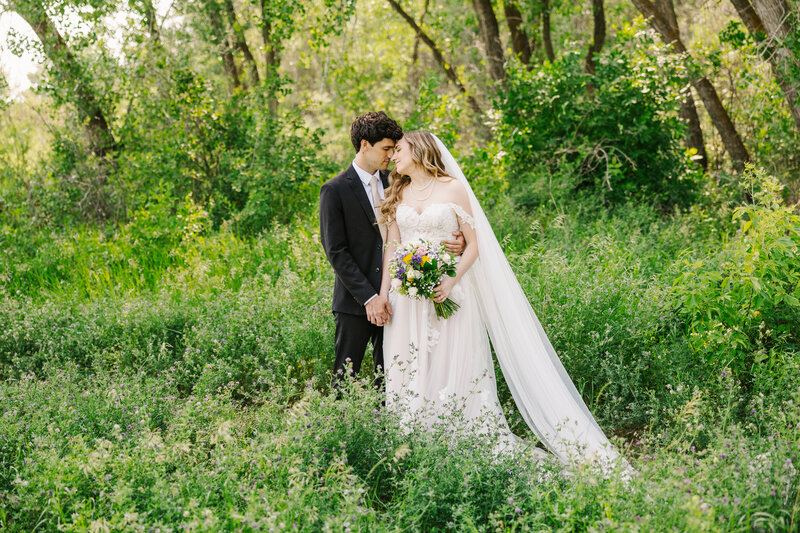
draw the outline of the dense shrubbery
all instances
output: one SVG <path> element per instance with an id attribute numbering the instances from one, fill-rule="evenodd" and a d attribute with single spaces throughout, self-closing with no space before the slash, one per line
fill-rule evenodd
<path id="1" fill-rule="evenodd" d="M 254 234 L 276 223 L 287 223 L 299 213 L 307 213 L 313 209 L 319 185 L 332 174 L 334 166 L 320 153 L 321 132 L 306 128 L 298 116 L 290 113 L 278 116 L 267 110 L 268 95 L 257 92 L 222 94 L 199 74 L 189 68 L 172 72 L 172 81 L 159 91 L 133 98 L 122 125 L 118 128 L 116 149 L 103 160 L 93 155 L 82 134 L 81 125 L 68 120 L 63 126 L 53 128 L 52 154 L 33 175 L 3 166 L 3 214 L 9 223 L 35 221 L 40 225 L 53 227 L 78 225 L 86 221 L 126 222 L 138 213 L 152 212 L 174 218 L 188 197 L 207 212 L 213 227 L 218 228 L 225 222 L 232 223 L 239 233 Z"/>
<path id="2" fill-rule="evenodd" d="M 719 250 L 699 256 L 695 253 L 687 253 L 681 275 L 676 280 L 673 291 L 679 298 L 678 307 L 689 323 L 692 345 L 704 364 L 720 370 L 728 366 L 751 388 L 756 377 L 767 380 L 765 390 L 772 389 L 773 382 L 768 376 L 777 377 L 797 372 L 796 354 L 800 352 L 800 264 L 797 259 L 800 248 L 800 217 L 794 207 L 783 204 L 780 193 L 782 188 L 774 177 L 768 176 L 762 171 L 751 169 L 744 176 L 754 202 L 735 208 L 731 217 L 740 223 L 738 231 L 722 243 Z"/>
<path id="3" fill-rule="evenodd" d="M 677 115 L 680 102 L 683 70 L 678 60 L 653 52 L 659 48 L 641 28 L 628 27 L 616 33 L 616 42 L 606 48 L 598 58 L 595 75 L 586 74 L 583 63 L 584 51 L 576 51 L 562 55 L 553 63 L 530 71 L 518 65 L 510 70 L 506 87 L 499 101 L 501 146 L 506 153 L 504 161 L 518 206 L 533 207 L 553 199 L 561 201 L 573 195 L 575 190 L 586 188 L 609 204 L 616 204 L 630 198 L 646 199 L 667 205 L 673 204 L 686 205 L 696 188 L 681 145 L 684 128 Z"/>
<path id="4" fill-rule="evenodd" d="M 243 231 L 254 233 L 270 225 L 273 221 L 288 222 L 296 213 L 306 211 L 315 202 L 318 186 L 333 170 L 319 155 L 320 132 L 307 130 L 295 116 L 276 117 L 268 109 L 268 95 L 256 92 L 223 96 L 199 74 L 189 69 L 172 72 L 173 81 L 166 92 L 155 97 L 137 99 L 122 131 L 124 146 L 119 155 L 119 183 L 128 193 L 130 205 L 136 207 L 149 200 L 153 193 L 165 192 L 170 198 L 183 199 L 189 192 L 197 202 L 208 210 L 215 227 L 226 220 L 235 221 Z"/>
<path id="5" fill-rule="evenodd" d="M 627 439 L 627 453 L 642 475 L 625 488 L 585 472 L 566 480 L 551 469 L 493 460 L 467 441 L 454 450 L 433 435 L 408 440 L 381 411 L 373 394 L 356 392 L 341 403 L 326 395 L 333 345 L 333 321 L 329 309 L 332 275 L 308 219 L 244 240 L 228 231 L 213 231 L 207 214 L 189 202 L 176 228 L 161 236 L 158 209 L 137 214 L 116 239 L 97 239 L 92 232 L 60 237 L 59 246 L 45 247 L 38 264 L 74 264 L 56 283 L 11 272 L 0 315 L 3 418 L 0 439 L 2 523 L 21 532 L 43 518 L 73 530 L 106 523 L 129 529 L 187 524 L 210 528 L 298 527 L 310 531 L 325 527 L 378 530 L 401 523 L 418 530 L 529 526 L 534 529 L 608 527 L 648 530 L 713 528 L 734 529 L 741 523 L 785 530 L 790 526 L 798 480 L 792 446 L 797 436 L 797 356 L 791 351 L 795 330 L 771 339 L 770 358 L 759 365 L 755 389 L 726 358 L 714 360 L 690 332 L 713 331 L 713 325 L 691 317 L 682 286 L 701 293 L 722 288 L 683 260 L 687 256 L 719 263 L 748 239 L 750 226 L 730 238 L 723 237 L 732 213 L 742 213 L 768 245 L 796 217 L 782 205 L 765 201 L 719 212 L 719 222 L 700 209 L 663 218 L 654 207 L 628 205 L 598 216 L 596 203 L 574 203 L 570 214 L 544 209 L 523 217 L 500 196 L 491 214 L 515 270 L 567 368 L 603 427 Z M 157 256 L 160 245 L 167 264 L 113 261 L 131 253 L 131 242 Z M 501 396 L 516 431 L 526 434 L 501 380 Z M 753 271 L 787 256 L 760 253 Z M 150 274 L 152 284 L 133 281 Z M 54 252 L 71 249 L 69 259 Z"/>

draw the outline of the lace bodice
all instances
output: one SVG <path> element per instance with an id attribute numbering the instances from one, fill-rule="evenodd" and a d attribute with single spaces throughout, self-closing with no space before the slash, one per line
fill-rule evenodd
<path id="1" fill-rule="evenodd" d="M 420 213 L 410 205 L 402 204 L 397 205 L 395 217 L 401 236 L 400 240 L 404 243 L 419 238 L 435 241 L 440 241 L 452 239 L 452 232 L 457 231 L 462 223 L 466 223 L 474 227 L 474 222 L 471 216 L 460 206 L 454 203 L 433 203 L 427 207 Z"/>

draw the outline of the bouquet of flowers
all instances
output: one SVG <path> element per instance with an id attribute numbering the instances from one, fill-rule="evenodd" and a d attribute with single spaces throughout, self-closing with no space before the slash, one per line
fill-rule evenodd
<path id="1" fill-rule="evenodd" d="M 402 246 L 397 247 L 394 258 L 389 265 L 389 271 L 392 278 L 392 287 L 401 294 L 417 299 L 434 299 L 434 288 L 439 284 L 445 275 L 455 277 L 458 258 L 447 253 L 443 242 L 435 243 L 420 239 L 409 242 Z M 440 303 L 434 302 L 437 318 L 449 318 L 460 306 L 448 298 Z"/>

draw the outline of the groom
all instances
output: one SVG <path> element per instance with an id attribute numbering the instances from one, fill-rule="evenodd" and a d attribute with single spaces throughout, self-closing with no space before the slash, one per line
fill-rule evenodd
<path id="1" fill-rule="evenodd" d="M 323 185 L 320 191 L 320 234 L 323 247 L 336 275 L 332 307 L 335 319 L 335 354 L 334 371 L 336 378 L 341 379 L 351 364 L 353 374 L 359 373 L 368 341 L 373 345 L 373 360 L 376 370 L 383 369 L 383 325 L 391 319 L 391 307 L 387 299 L 379 295 L 382 274 L 383 244 L 382 230 L 376 223 L 377 208 L 385 197 L 385 189 L 389 187 L 387 166 L 394 152 L 394 145 L 403 135 L 401 127 L 383 112 L 369 112 L 356 118 L 350 128 L 351 140 L 357 154 L 351 165 L 343 172 Z"/>
<path id="2" fill-rule="evenodd" d="M 320 191 L 320 234 L 323 247 L 336 275 L 334 288 L 332 309 L 335 317 L 335 353 L 334 372 L 337 379 L 342 379 L 351 364 L 354 375 L 360 371 L 367 344 L 371 341 L 373 348 L 373 361 L 376 371 L 383 371 L 383 325 L 390 323 L 392 311 L 389 302 L 379 294 L 382 272 L 383 249 L 385 230 L 376 224 L 376 214 L 389 186 L 387 166 L 394 152 L 394 145 L 403 136 L 402 127 L 381 111 L 366 113 L 356 118 L 350 129 L 351 141 L 356 152 L 353 162 L 346 170 L 323 185 Z M 463 235 L 455 233 L 455 240 L 445 242 L 448 252 L 460 254 L 464 247 Z M 382 380 L 378 377 L 375 384 L 380 387 Z"/>

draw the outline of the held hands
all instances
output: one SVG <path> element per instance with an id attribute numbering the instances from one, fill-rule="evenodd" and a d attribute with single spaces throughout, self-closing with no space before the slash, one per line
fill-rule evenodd
<path id="1" fill-rule="evenodd" d="M 434 302 L 441 303 L 445 301 L 449 295 L 450 292 L 456 283 L 456 277 L 445 276 L 437 287 L 434 288 Z"/>
<path id="2" fill-rule="evenodd" d="M 456 231 L 452 233 L 454 239 L 451 240 L 443 241 L 446 250 L 449 254 L 457 256 L 462 254 L 465 248 L 465 240 L 462 232 Z"/>
<path id="3" fill-rule="evenodd" d="M 383 326 L 389 324 L 391 320 L 392 310 L 390 305 L 386 296 L 379 294 L 366 304 L 367 319 L 373 324 L 379 326 Z"/>

